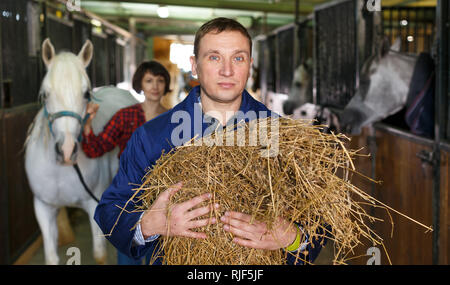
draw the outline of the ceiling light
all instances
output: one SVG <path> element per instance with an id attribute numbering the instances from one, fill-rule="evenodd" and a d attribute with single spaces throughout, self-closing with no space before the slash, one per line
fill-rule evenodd
<path id="1" fill-rule="evenodd" d="M 96 19 L 91 19 L 91 24 L 96 27 L 101 27 L 101 25 L 102 25 L 100 21 Z"/>
<path id="2" fill-rule="evenodd" d="M 157 11 L 158 16 L 161 18 L 167 18 L 169 15 L 169 11 L 167 6 L 158 6 Z"/>

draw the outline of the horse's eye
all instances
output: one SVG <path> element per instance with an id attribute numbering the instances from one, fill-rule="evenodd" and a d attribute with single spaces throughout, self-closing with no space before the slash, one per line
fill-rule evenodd
<path id="1" fill-rule="evenodd" d="M 91 96 L 90 91 L 86 91 L 84 94 L 84 98 L 88 100 L 92 97 Z"/>
<path id="2" fill-rule="evenodd" d="M 48 93 L 46 92 L 41 92 L 39 95 L 41 99 L 42 100 L 46 100 L 48 97 Z"/>
<path id="3" fill-rule="evenodd" d="M 301 88 L 302 86 L 301 82 L 296 82 L 295 85 L 297 88 Z"/>

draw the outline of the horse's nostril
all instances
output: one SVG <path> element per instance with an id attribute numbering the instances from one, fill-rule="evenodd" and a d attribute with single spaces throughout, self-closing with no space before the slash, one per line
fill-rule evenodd
<path id="1" fill-rule="evenodd" d="M 59 143 L 56 143 L 55 146 L 55 150 L 57 154 L 58 155 L 62 155 L 62 153 Z"/>

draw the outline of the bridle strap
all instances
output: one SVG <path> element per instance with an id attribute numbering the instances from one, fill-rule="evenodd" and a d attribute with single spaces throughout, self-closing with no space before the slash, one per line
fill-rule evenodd
<path id="1" fill-rule="evenodd" d="M 64 117 L 72 117 L 74 118 L 80 123 L 81 127 L 80 133 L 78 137 L 78 141 L 81 142 L 82 138 L 82 136 L 83 128 L 86 122 L 89 117 L 89 114 L 86 114 L 84 118 L 83 118 L 78 114 L 74 112 L 64 110 L 59 112 L 53 113 L 48 113 L 45 103 L 44 104 L 44 115 L 48 120 L 48 126 L 52 135 L 54 135 L 53 133 L 52 126 L 54 121 L 59 118 Z"/>
<path id="2" fill-rule="evenodd" d="M 48 126 L 52 135 L 53 135 L 52 125 L 55 120 L 62 117 L 72 117 L 76 119 L 80 123 L 81 127 L 80 133 L 78 137 L 78 142 L 81 142 L 82 138 L 83 129 L 86 122 L 89 117 L 88 112 L 83 119 L 79 114 L 73 112 L 64 110 L 59 112 L 53 113 L 48 113 L 46 106 L 44 101 L 44 117 L 48 119 Z M 94 195 L 87 185 L 79 168 L 78 164 L 75 163 L 73 166 L 78 175 L 79 179 L 87 193 L 99 204 L 99 199 Z M 90 101 L 90 97 L 88 100 Z"/>

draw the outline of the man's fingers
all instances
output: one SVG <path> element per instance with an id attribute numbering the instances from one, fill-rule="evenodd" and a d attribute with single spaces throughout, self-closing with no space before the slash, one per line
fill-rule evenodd
<path id="1" fill-rule="evenodd" d="M 188 212 L 186 217 L 190 220 L 195 219 L 202 216 L 207 214 L 211 212 L 214 208 L 218 206 L 218 204 L 214 205 L 210 205 L 195 209 Z"/>
<path id="2" fill-rule="evenodd" d="M 216 222 L 216 220 L 213 216 L 212 218 L 197 220 L 196 220 L 189 222 L 189 226 L 191 229 L 196 228 L 203 227 L 211 224 L 215 224 Z"/>
<path id="3" fill-rule="evenodd" d="M 191 238 L 202 239 L 206 239 L 207 237 L 206 233 L 200 232 L 187 231 L 183 233 L 182 236 Z"/>
<path id="4" fill-rule="evenodd" d="M 169 199 L 177 192 L 182 188 L 182 184 L 183 184 L 181 181 L 173 185 L 169 188 L 168 188 L 167 192 L 169 193 L 169 197 L 168 197 Z"/>
<path id="5" fill-rule="evenodd" d="M 186 211 L 196 206 L 204 201 L 211 199 L 212 196 L 211 193 L 207 193 L 200 195 L 193 198 L 185 202 L 179 204 L 179 207 Z"/>
<path id="6" fill-rule="evenodd" d="M 258 249 L 262 249 L 263 247 L 260 246 L 259 243 L 250 240 L 239 238 L 233 238 L 233 242 L 242 246 L 252 248 Z"/>
<path id="7" fill-rule="evenodd" d="M 247 231 L 242 228 L 237 227 L 227 224 L 225 225 L 224 226 L 224 230 L 233 234 L 240 237 L 248 239 L 250 239 L 254 236 L 251 233 Z"/>
<path id="8" fill-rule="evenodd" d="M 249 215 L 243 213 L 237 212 L 229 211 L 225 213 L 225 217 L 228 217 L 232 219 L 235 219 L 243 221 L 247 223 L 250 223 L 252 221 L 252 217 Z"/>
<path id="9" fill-rule="evenodd" d="M 182 185 L 182 182 L 178 182 L 178 183 L 171 186 L 168 189 L 161 193 L 159 195 L 155 202 L 156 203 L 157 201 L 165 203 L 167 203 L 174 194 L 181 189 Z"/>

